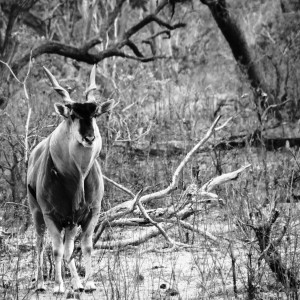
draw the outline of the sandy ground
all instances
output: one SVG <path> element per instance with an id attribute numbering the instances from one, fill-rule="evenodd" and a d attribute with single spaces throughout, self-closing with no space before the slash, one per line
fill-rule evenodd
<path id="1" fill-rule="evenodd" d="M 94 270 L 94 278 L 97 289 L 94 293 L 90 294 L 83 293 L 77 294 L 77 299 L 87 300 L 96 299 L 109 299 L 156 300 L 160 299 L 189 300 L 212 299 L 216 300 L 223 299 L 234 299 L 232 263 L 230 252 L 229 243 L 223 242 L 216 246 L 200 235 L 190 236 L 190 248 L 161 252 L 153 251 L 153 249 L 165 250 L 165 240 L 161 237 L 153 239 L 140 246 L 127 248 L 122 251 L 94 250 L 93 260 Z M 31 287 L 35 271 L 36 259 L 34 247 L 35 243 L 35 237 L 34 232 L 29 230 L 25 235 L 18 235 L 13 238 L 6 239 L 0 252 L 0 299 L 9 299 L 28 300 L 39 299 L 44 300 L 67 299 L 67 295 L 71 288 L 70 280 L 66 272 L 65 279 L 66 293 L 62 295 L 52 295 L 54 283 L 53 279 L 46 281 L 47 292 L 43 293 L 35 293 Z M 245 299 L 247 283 L 247 262 L 249 250 L 245 248 L 245 244 L 233 240 L 231 244 L 236 260 L 237 288 L 239 299 Z M 197 228 L 203 232 L 207 231 L 221 238 L 227 235 L 234 239 L 234 229 L 228 220 L 224 221 L 218 217 L 213 218 L 211 213 Z M 266 266 L 262 261 L 261 270 L 254 269 L 256 277 L 264 281 L 263 287 L 268 292 L 275 280 Z M 136 228 L 130 230 L 114 229 L 112 239 L 120 239 L 139 234 L 142 229 Z M 178 232 L 168 232 L 175 240 L 180 241 Z M 273 298 L 268 294 L 266 299 L 279 299 L 278 294 Z M 47 272 L 49 272 L 50 261 L 46 259 Z M 185 236 L 183 231 L 181 237 Z M 261 295 L 265 290 L 261 290 Z"/>
<path id="2" fill-rule="evenodd" d="M 107 253 L 102 257 L 101 261 L 95 262 L 95 276 L 97 291 L 91 294 L 82 293 L 78 294 L 82 300 L 99 299 L 162 299 L 200 299 L 202 295 L 209 295 L 204 291 L 210 291 L 211 296 L 225 293 L 224 288 L 229 292 L 232 291 L 232 283 L 229 274 L 222 274 L 227 277 L 225 286 L 222 278 L 217 274 L 219 267 L 224 271 L 225 265 L 231 262 L 223 257 L 220 261 L 212 248 L 209 256 L 205 256 L 199 257 L 199 253 L 194 248 L 193 251 L 184 251 L 182 250 L 169 253 L 154 253 L 152 252 L 143 254 L 132 251 L 115 255 L 114 253 Z M 47 281 L 47 292 L 37 294 L 30 290 L 21 289 L 21 297 L 18 299 L 66 299 L 68 292 L 63 295 L 56 296 L 52 294 L 53 281 Z M 71 290 L 70 281 L 66 280 L 65 282 L 67 290 Z M 210 279 L 215 276 L 215 280 Z M 95 255 L 97 258 L 97 250 Z"/>
<path id="3" fill-rule="evenodd" d="M 81 293 L 76 296 L 83 300 L 98 299 L 135 299 L 139 300 L 174 299 L 228 299 L 233 293 L 233 288 L 231 266 L 231 261 L 228 248 L 215 247 L 202 238 L 194 242 L 191 249 L 180 249 L 162 253 L 148 250 L 154 247 L 161 250 L 165 243 L 161 237 L 138 247 L 132 247 L 120 252 L 116 251 L 100 250 L 94 250 L 94 279 L 98 290 L 91 294 Z M 9 299 L 65 299 L 71 289 L 70 278 L 65 278 L 66 293 L 62 295 L 52 295 L 54 280 L 46 280 L 47 291 L 43 293 L 35 293 L 31 288 L 35 268 L 34 233 L 32 232 L 23 237 L 19 236 L 17 242 L 12 240 L 7 241 L 9 255 L 1 257 L 0 275 L 2 273 L 2 282 L 6 282 L 8 287 L 6 291 L 7 295 L 20 295 Z M 225 229 L 224 224 L 217 228 L 211 228 L 214 232 Z M 139 234 L 139 229 L 129 232 L 125 235 Z M 124 233 L 120 231 L 115 237 L 122 238 Z"/>

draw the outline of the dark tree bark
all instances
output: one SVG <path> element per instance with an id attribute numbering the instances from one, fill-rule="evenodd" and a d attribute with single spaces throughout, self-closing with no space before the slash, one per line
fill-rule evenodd
<path id="1" fill-rule="evenodd" d="M 231 15 L 227 6 L 226 0 L 200 0 L 203 4 L 207 5 L 224 37 L 228 43 L 234 57 L 242 71 L 246 73 L 250 82 L 251 86 L 257 94 L 257 96 L 260 96 L 262 91 L 268 94 L 269 98 L 271 97 L 267 86 L 262 76 L 260 69 L 258 65 L 255 61 L 251 52 L 251 50 L 246 40 L 245 36 L 240 27 L 236 19 Z"/>

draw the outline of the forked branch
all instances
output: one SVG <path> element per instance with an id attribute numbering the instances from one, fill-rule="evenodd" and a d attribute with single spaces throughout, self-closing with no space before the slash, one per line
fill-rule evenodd
<path id="1" fill-rule="evenodd" d="M 189 196 L 189 199 L 182 199 L 181 203 L 177 203 L 175 208 L 172 206 L 165 209 L 159 208 L 150 213 L 143 209 L 141 201 L 143 197 L 149 197 L 149 195 L 145 195 L 138 199 L 136 196 L 132 204 L 133 200 L 127 201 L 119 206 L 119 213 L 122 205 L 124 210 L 122 211 L 123 217 L 129 213 L 125 211 L 131 206 L 130 212 L 132 212 L 134 205 L 138 201 L 141 214 L 145 218 L 124 218 L 118 219 L 119 215 L 109 214 L 110 218 L 110 222 L 105 220 L 101 224 L 94 238 L 94 248 L 108 249 L 121 248 L 131 245 L 134 246 L 140 245 L 150 239 L 162 234 L 171 246 L 171 251 L 175 246 L 184 247 L 189 246 L 172 240 L 167 233 L 167 231 L 179 224 L 185 228 L 194 231 L 215 244 L 219 244 L 223 242 L 227 243 L 228 242 L 226 238 L 220 239 L 209 232 L 200 230 L 184 220 L 199 210 L 199 205 L 202 201 L 202 196 L 211 196 L 215 199 L 215 194 L 205 193 L 203 195 L 203 187 L 215 188 L 219 185 L 238 178 L 233 174 L 239 174 L 251 166 L 248 165 L 233 172 L 227 173 L 217 177 L 205 184 Z M 136 226 L 145 226 L 145 229 L 137 235 L 127 239 L 105 242 L 98 242 L 102 232 L 108 224 L 113 227 Z M 159 217 L 157 218 L 151 216 L 156 214 L 160 210 L 163 211 L 164 218 Z M 214 182 L 214 184 L 210 186 L 209 182 Z M 107 212 L 115 211 L 113 208 Z M 175 209 L 180 205 L 181 209 Z M 150 229 L 148 225 L 154 225 L 150 227 Z"/>
<path id="2" fill-rule="evenodd" d="M 205 135 L 190 151 L 181 162 L 173 174 L 172 181 L 168 187 L 160 191 L 141 196 L 139 192 L 133 200 L 127 201 L 112 208 L 100 216 L 99 224 L 101 224 L 97 229 L 94 240 L 94 246 L 102 248 L 107 248 L 122 247 L 128 245 L 137 245 L 152 237 L 162 234 L 171 246 L 187 246 L 187 245 L 176 242 L 171 239 L 165 231 L 179 223 L 178 220 L 183 220 L 196 212 L 194 205 L 199 205 L 203 199 L 208 197 L 214 200 L 219 200 L 216 194 L 210 193 L 216 186 L 237 178 L 240 173 L 250 167 L 250 165 L 245 166 L 235 171 L 216 177 L 205 184 L 200 188 L 192 188 L 193 191 L 188 200 L 183 196 L 176 204 L 161 210 L 159 214 L 165 217 L 160 217 L 160 221 L 156 217 L 152 217 L 159 209 L 150 214 L 142 205 L 152 200 L 162 198 L 169 194 L 177 188 L 180 173 L 184 167 L 190 160 L 195 152 L 212 136 L 217 127 L 216 127 L 220 118 L 219 116 L 213 123 Z M 117 223 L 111 226 L 122 226 L 138 224 L 152 225 L 150 230 L 146 229 L 137 237 L 131 239 L 114 242 L 104 243 L 97 243 L 104 229 L 110 222 Z M 126 219 L 125 216 L 133 212 L 136 205 L 138 205 L 140 213 L 144 219 Z M 132 194 L 129 190 L 107 178 L 106 179 L 110 182 L 127 193 Z M 216 239 L 213 235 L 207 234 L 208 239 L 216 242 Z M 181 226 L 189 227 L 188 223 L 184 222 Z M 222 124 L 219 129 L 225 128 Z M 226 120 L 225 124 L 229 124 Z M 200 234 L 206 234 L 202 232 Z"/>
<path id="3" fill-rule="evenodd" d="M 216 119 L 211 126 L 204 137 L 192 148 L 179 165 L 173 174 L 172 181 L 168 187 L 160 191 L 156 192 L 146 195 L 142 196 L 140 200 L 143 203 L 149 202 L 151 200 L 158 199 L 162 198 L 177 188 L 180 173 L 184 167 L 190 160 L 193 155 L 212 135 L 217 124 L 220 119 L 220 116 L 216 118 Z M 115 212 L 121 210 L 126 214 L 130 212 L 135 201 L 134 199 L 118 205 L 106 212 L 104 218 L 110 218 L 110 216 L 115 214 Z"/>
<path id="4" fill-rule="evenodd" d="M 56 54 L 90 64 L 96 64 L 106 58 L 113 57 L 119 57 L 131 59 L 143 62 L 148 62 L 164 58 L 164 55 L 156 56 L 151 55 L 151 56 L 144 55 L 135 41 L 134 43 L 130 38 L 143 28 L 153 22 L 154 22 L 167 29 L 169 33 L 172 31 L 185 26 L 185 23 L 179 23 L 171 24 L 170 23 L 157 16 L 165 8 L 169 2 L 168 0 L 164 0 L 156 8 L 155 12 L 146 16 L 126 31 L 118 41 L 107 45 L 104 50 L 95 49 L 94 47 L 102 42 L 102 38 L 99 38 L 99 34 L 85 42 L 79 46 L 74 46 L 57 41 L 49 40 L 32 49 L 32 58 L 35 58 L 44 54 Z M 113 24 L 114 20 L 120 12 L 121 8 L 125 1 L 120 1 L 112 12 L 110 17 L 107 18 L 107 22 L 102 27 L 108 29 Z M 12 68 L 16 74 L 27 64 L 30 54 L 28 53 L 18 59 L 13 63 Z M 127 46 L 133 53 L 128 53 L 123 49 Z"/>

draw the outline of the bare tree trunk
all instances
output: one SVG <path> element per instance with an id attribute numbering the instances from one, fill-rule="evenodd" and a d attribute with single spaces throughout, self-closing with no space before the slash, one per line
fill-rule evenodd
<path id="1" fill-rule="evenodd" d="M 203 4 L 207 5 L 211 12 L 213 17 L 222 33 L 229 45 L 234 57 L 242 71 L 246 73 L 250 82 L 251 86 L 254 90 L 254 92 L 260 95 L 262 91 L 268 94 L 271 104 L 273 101 L 269 92 L 269 90 L 262 76 L 261 71 L 258 65 L 255 61 L 251 52 L 251 50 L 246 40 L 245 36 L 240 27 L 237 21 L 229 12 L 227 5 L 226 0 L 211 1 L 209 0 L 200 0 Z"/>

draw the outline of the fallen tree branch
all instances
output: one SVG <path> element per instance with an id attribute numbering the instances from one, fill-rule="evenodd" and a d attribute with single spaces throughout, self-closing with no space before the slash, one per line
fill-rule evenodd
<path id="1" fill-rule="evenodd" d="M 218 117 L 209 129 L 204 137 L 185 157 L 174 172 L 171 184 L 166 188 L 160 191 L 152 193 L 147 195 L 141 196 L 141 191 L 137 194 L 133 200 L 127 201 L 112 208 L 106 212 L 101 214 L 98 227 L 94 239 L 94 245 L 99 248 L 104 248 L 123 247 L 129 245 L 137 245 L 157 235 L 162 234 L 171 246 L 171 250 L 178 246 L 186 247 L 188 245 L 176 242 L 171 239 L 165 231 L 171 227 L 165 227 L 167 223 L 176 224 L 196 213 L 199 211 L 198 205 L 201 203 L 213 200 L 220 200 L 217 195 L 211 192 L 216 186 L 237 178 L 241 172 L 250 167 L 250 165 L 245 166 L 235 171 L 221 175 L 209 181 L 200 188 L 193 184 L 191 188 L 188 187 L 183 197 L 180 197 L 179 202 L 165 208 L 160 208 L 149 211 L 146 211 L 142 204 L 154 199 L 162 198 L 176 189 L 178 182 L 178 177 L 182 169 L 191 158 L 198 148 L 206 142 L 213 133 L 219 119 Z M 106 226 L 127 226 L 138 225 L 156 227 L 149 230 L 149 227 L 143 231 L 139 237 L 133 237 L 133 238 L 115 242 L 107 242 L 96 244 Z M 122 218 L 127 214 L 132 212 L 141 214 L 145 219 L 137 218 Z M 198 230 L 198 233 L 206 236 L 212 241 L 217 242 L 217 239 L 212 235 L 204 233 Z M 188 229 L 192 230 L 191 225 L 185 222 L 180 224 Z M 125 188 L 118 184 L 115 185 L 128 193 Z M 139 208 L 139 212 L 133 211 L 136 204 Z M 210 199 L 202 199 L 207 197 Z"/>
<path id="2" fill-rule="evenodd" d="M 141 191 L 137 193 L 132 201 L 128 201 L 109 210 L 111 214 L 106 214 L 106 218 L 100 222 L 98 222 L 98 226 L 96 226 L 95 230 L 96 232 L 93 240 L 93 244 L 94 246 L 104 230 L 106 226 L 111 220 L 116 219 L 125 215 L 133 211 L 141 194 L 143 190 L 141 190 Z"/>
<path id="3" fill-rule="evenodd" d="M 166 232 L 163 228 L 158 222 L 156 222 L 153 220 L 152 219 L 146 211 L 141 202 L 139 198 L 137 198 L 137 204 L 141 212 L 146 220 L 157 228 L 167 241 L 172 247 L 174 247 L 176 243 L 175 241 L 168 236 Z"/>
<path id="4" fill-rule="evenodd" d="M 165 196 L 177 188 L 179 175 L 182 170 L 187 163 L 191 158 L 192 156 L 197 150 L 200 147 L 211 137 L 218 122 L 220 118 L 218 116 L 209 129 L 206 134 L 190 151 L 185 157 L 175 171 L 173 175 L 171 184 L 166 188 L 160 191 L 151 194 L 145 195 L 141 197 L 141 202 L 144 203 L 151 201 L 149 200 L 159 199 Z M 135 203 L 135 199 L 124 202 L 114 207 L 105 213 L 105 217 L 101 218 L 100 216 L 100 221 L 113 215 L 117 212 L 123 211 L 125 213 L 126 210 L 128 210 L 127 213 L 131 211 L 134 203 Z"/>
<path id="5" fill-rule="evenodd" d="M 251 166 L 251 164 L 249 164 L 237 170 L 230 173 L 223 174 L 217 177 L 212 179 L 202 186 L 201 191 L 204 191 L 209 192 L 215 188 L 215 187 L 228 181 L 237 179 L 241 172 L 243 172 L 243 171 Z"/>
<path id="6" fill-rule="evenodd" d="M 107 249 L 124 248 L 128 246 L 137 246 L 142 244 L 146 242 L 152 238 L 156 237 L 162 234 L 162 230 L 165 232 L 169 230 L 174 226 L 178 225 L 178 220 L 174 218 L 175 219 L 169 220 L 164 220 L 164 222 L 160 224 L 160 230 L 158 227 L 154 226 L 145 229 L 137 235 L 136 235 L 131 238 L 119 240 L 111 241 L 102 241 L 94 244 L 94 249 Z M 203 238 L 208 240 L 214 243 L 220 245 L 221 241 L 220 237 L 217 237 L 207 231 L 203 231 L 192 225 L 187 222 L 180 220 L 180 225 L 187 229 L 200 234 Z M 117 220 L 113 222 L 109 226 L 113 226 L 123 221 L 123 226 L 132 226 L 126 223 L 131 221 L 124 219 L 125 220 Z M 180 247 L 188 247 L 191 246 L 186 244 L 180 243 L 175 243 Z M 141 221 L 144 219 L 136 219 Z M 139 222 L 134 224 L 137 226 Z M 223 239 L 228 242 L 226 238 Z M 175 249 L 174 248 L 168 249 L 170 250 Z M 133 218 L 132 222 L 134 222 Z"/>
<path id="7" fill-rule="evenodd" d="M 220 118 L 220 116 L 216 118 L 216 119 L 211 126 L 204 137 L 192 149 L 186 156 L 175 171 L 172 180 L 171 184 L 166 188 L 160 191 L 147 195 L 142 196 L 140 202 L 145 203 L 154 199 L 158 199 L 163 197 L 170 193 L 177 188 L 179 175 L 181 171 L 188 161 L 190 160 L 192 156 L 197 150 L 200 147 L 210 138 L 213 133 L 216 126 Z M 130 200 L 120 204 L 112 208 L 106 212 L 101 214 L 99 219 L 98 224 L 95 229 L 95 234 L 93 242 L 94 246 L 100 237 L 106 225 L 109 222 L 115 219 L 120 218 L 129 213 L 133 211 L 137 199 L 136 197 L 132 200 Z M 123 191 L 127 188 L 122 188 Z"/>
<path id="8" fill-rule="evenodd" d="M 159 229 L 153 226 L 153 227 L 145 229 L 142 233 L 131 238 L 120 240 L 104 242 L 95 243 L 94 246 L 95 249 L 108 249 L 121 248 L 126 247 L 130 245 L 132 246 L 136 246 L 141 244 L 156 236 L 160 235 L 160 233 Z M 175 225 L 173 224 L 162 224 L 163 230 L 167 230 L 173 227 Z"/>
<path id="9" fill-rule="evenodd" d="M 159 218 L 153 217 L 152 218 L 154 222 L 161 222 L 160 226 L 162 229 L 152 226 L 152 223 L 142 218 L 131 218 L 127 219 L 125 218 L 117 220 L 113 220 L 113 216 L 111 214 L 111 221 L 109 222 L 105 220 L 101 224 L 97 232 L 98 236 L 95 236 L 94 241 L 94 247 L 97 249 L 105 249 L 122 248 L 130 245 L 135 246 L 139 245 L 147 241 L 152 238 L 162 234 L 162 230 L 164 231 L 165 232 L 170 229 L 177 224 L 179 219 L 180 224 L 187 229 L 192 230 L 196 232 L 211 241 L 220 244 L 220 238 L 218 238 L 206 231 L 202 231 L 188 223 L 183 221 L 183 220 L 196 213 L 195 209 L 191 206 L 186 205 L 192 203 L 186 203 L 185 207 L 178 211 L 177 212 L 176 216 L 168 219 L 168 217 L 173 216 L 176 209 L 173 207 L 166 208 L 164 212 L 165 218 L 157 217 Z M 122 227 L 127 226 L 151 226 L 150 228 L 145 228 L 140 234 L 129 239 L 125 239 L 116 241 L 102 242 L 98 242 L 101 235 L 106 226 L 115 227 L 113 226 L 118 226 Z M 181 243 L 177 245 L 186 247 L 188 245 Z M 159 209 L 151 211 L 154 216 L 156 211 Z M 216 180 L 220 183 L 224 183 L 225 181 Z M 228 182 L 231 177 L 227 176 Z M 193 196 L 197 197 L 196 192 Z M 225 238 L 223 239 L 226 241 L 228 240 Z M 137 199 L 135 198 L 135 204 Z M 193 199 L 189 200 L 193 202 Z M 199 200 L 197 204 L 199 206 Z"/>
<path id="10" fill-rule="evenodd" d="M 192 157 L 196 152 L 212 135 L 217 124 L 220 119 L 220 116 L 215 119 L 215 120 L 203 138 L 189 151 L 185 157 L 181 162 L 175 171 L 173 175 L 171 184 L 166 188 L 160 191 L 141 197 L 141 203 L 145 203 L 151 200 L 158 199 L 159 199 L 165 196 L 177 188 L 178 183 L 179 175 L 186 164 L 190 161 Z"/>

